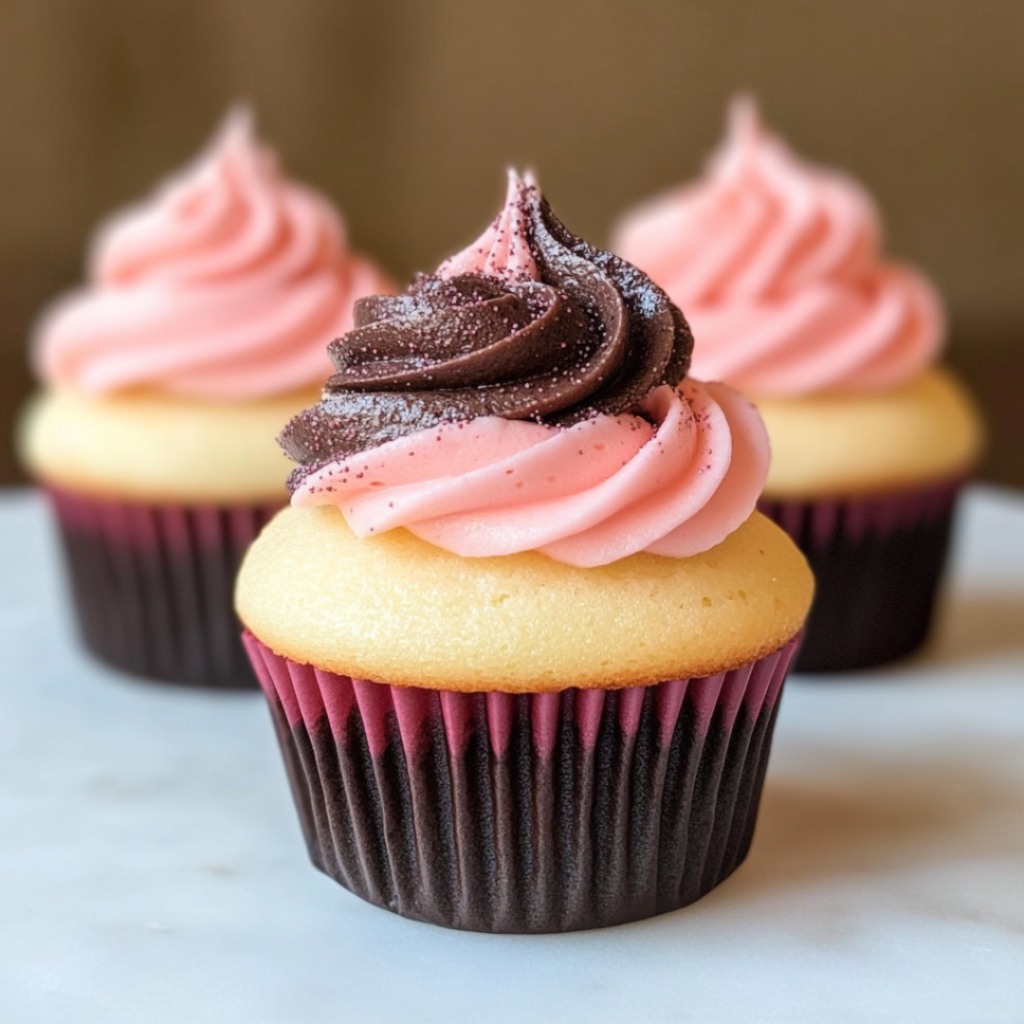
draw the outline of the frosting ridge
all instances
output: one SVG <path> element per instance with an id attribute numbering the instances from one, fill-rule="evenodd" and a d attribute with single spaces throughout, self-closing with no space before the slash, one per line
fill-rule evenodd
<path id="1" fill-rule="evenodd" d="M 35 366 L 43 380 L 100 394 L 142 387 L 199 398 L 238 400 L 288 392 L 322 382 L 332 369 L 323 352 L 327 341 L 350 328 L 353 299 L 392 287 L 371 261 L 349 252 L 343 224 L 330 203 L 318 193 L 282 177 L 273 154 L 256 139 L 249 113 L 240 109 L 232 112 L 207 151 L 192 165 L 160 186 L 151 198 L 110 218 L 95 234 L 87 269 L 87 286 L 55 303 L 40 321 L 33 340 Z"/>
<path id="2" fill-rule="evenodd" d="M 685 380 L 677 390 L 662 384 L 647 397 L 643 411 L 650 417 L 598 415 L 564 429 L 536 422 L 484 417 L 419 431 L 331 464 L 307 476 L 292 495 L 295 506 L 337 504 L 356 535 L 366 537 L 402 526 L 432 544 L 470 558 L 538 550 L 559 561 L 582 567 L 603 565 L 642 551 L 680 558 L 713 547 L 746 520 L 753 510 L 768 468 L 768 442 L 761 420 L 751 404 L 727 386 Z"/>
<path id="3" fill-rule="evenodd" d="M 880 222 L 874 203 L 860 185 L 841 173 L 812 166 L 796 157 L 779 138 L 764 129 L 752 101 L 742 96 L 731 104 L 727 139 L 710 161 L 704 178 L 647 203 L 621 221 L 612 244 L 615 251 L 650 274 L 686 312 L 698 340 L 692 369 L 704 379 L 723 379 L 751 393 L 780 396 L 830 390 L 859 391 L 893 387 L 905 382 L 934 360 L 944 336 L 944 318 L 940 301 L 930 282 L 914 269 L 882 259 Z"/>
<path id="4" fill-rule="evenodd" d="M 439 274 L 419 276 L 403 296 L 365 298 L 355 304 L 355 329 L 329 346 L 336 373 L 325 383 L 323 401 L 291 422 L 280 437 L 283 448 L 299 465 L 292 477 L 292 486 L 325 464 L 410 433 L 446 422 L 489 416 L 570 425 L 600 413 L 634 412 L 654 386 L 679 384 L 688 366 L 692 340 L 683 316 L 646 276 L 613 255 L 595 250 L 569 233 L 553 215 L 534 182 L 515 177 L 510 180 L 510 197 L 496 224 L 517 222 L 519 245 L 505 245 L 504 257 L 494 257 L 486 243 L 442 264 Z M 509 271 L 510 262 L 535 267 L 539 277 Z M 524 243 L 530 259 L 520 255 Z"/>

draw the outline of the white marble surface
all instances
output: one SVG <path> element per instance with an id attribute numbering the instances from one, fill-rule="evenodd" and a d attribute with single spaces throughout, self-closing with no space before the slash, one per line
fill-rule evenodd
<path id="1" fill-rule="evenodd" d="M 0 1022 L 96 1024 L 319 1024 L 323 1022 L 681 1022 L 907 1022 L 991 1024 L 1024 1022 L 1024 495 L 979 489 L 970 495 L 937 639 L 925 656 L 905 666 L 826 684 L 791 679 L 781 713 L 757 836 L 747 864 L 715 892 L 691 908 L 635 925 L 567 936 L 509 937 L 467 934 L 411 923 L 364 904 L 312 869 L 306 858 L 265 709 L 258 694 L 218 696 L 135 683 L 105 671 L 78 652 L 70 638 L 51 533 L 36 497 L 12 493 L 0 503 Z"/>

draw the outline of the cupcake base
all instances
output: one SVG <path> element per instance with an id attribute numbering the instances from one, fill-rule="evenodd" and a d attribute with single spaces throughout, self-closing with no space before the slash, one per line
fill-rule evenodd
<path id="1" fill-rule="evenodd" d="M 912 653 L 925 641 L 930 627 L 941 577 L 946 563 L 956 501 L 963 484 L 958 479 L 899 494 L 806 502 L 761 500 L 757 508 L 785 530 L 805 555 L 816 578 L 815 596 L 793 671 L 823 673 L 860 669 L 892 661 Z"/>
<path id="2" fill-rule="evenodd" d="M 78 629 L 87 648 L 103 661 L 119 669 L 149 679 L 219 688 L 255 688 L 258 683 L 239 640 L 240 625 L 233 610 L 233 583 L 245 550 L 280 506 L 193 507 L 145 504 L 98 498 L 51 487 L 46 489 L 57 518 L 67 563 Z"/>
<path id="3" fill-rule="evenodd" d="M 361 898 L 409 918 L 467 930 L 515 933 L 561 932 L 624 923 L 673 910 L 697 900 L 729 875 L 743 860 L 751 844 L 780 692 L 797 641 L 747 667 L 709 678 L 668 680 L 653 686 L 616 690 L 568 690 L 542 694 L 464 693 L 387 685 L 337 675 L 285 659 L 247 632 L 245 640 L 270 706 L 310 855 L 316 866 Z"/>

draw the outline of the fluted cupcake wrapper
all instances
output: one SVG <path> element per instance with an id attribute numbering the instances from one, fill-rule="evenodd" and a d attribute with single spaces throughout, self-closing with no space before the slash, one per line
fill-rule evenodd
<path id="1" fill-rule="evenodd" d="M 696 900 L 728 876 L 744 859 L 752 838 L 780 692 L 797 641 L 750 665 L 709 678 L 668 680 L 652 686 L 616 690 L 574 689 L 539 694 L 469 693 L 391 686 L 334 674 L 280 657 L 248 632 L 244 639 L 269 702 L 310 855 L 316 866 L 364 900 L 411 918 L 457 928 L 493 932 L 555 932 L 612 925 L 670 911 Z"/>
<path id="2" fill-rule="evenodd" d="M 257 682 L 239 639 L 240 626 L 233 609 L 233 584 L 245 551 L 280 505 L 199 506 L 155 505 L 100 498 L 51 487 L 46 490 L 56 514 L 64 548 L 79 632 L 86 646 L 104 662 L 143 678 L 221 688 L 255 688 Z"/>
<path id="3" fill-rule="evenodd" d="M 956 479 L 905 492 L 857 498 L 823 499 L 809 502 L 760 500 L 758 509 L 784 529 L 806 556 L 816 579 L 815 596 L 794 670 L 805 672 L 831 672 L 857 669 L 888 662 L 914 652 L 927 638 L 947 557 L 956 502 L 964 481 Z"/>

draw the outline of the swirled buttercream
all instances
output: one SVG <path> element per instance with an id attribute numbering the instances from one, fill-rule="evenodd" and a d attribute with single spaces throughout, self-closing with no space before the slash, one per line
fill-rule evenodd
<path id="1" fill-rule="evenodd" d="M 215 400 L 240 400 L 282 393 L 321 383 L 332 371 L 324 351 L 327 342 L 352 327 L 352 302 L 360 296 L 392 290 L 385 277 L 366 259 L 348 252 L 344 226 L 326 198 L 281 176 L 273 154 L 255 138 L 250 117 L 244 110 L 231 113 L 211 147 L 190 167 L 161 186 L 150 200 L 114 216 L 95 236 L 85 288 L 58 301 L 40 321 L 33 343 L 35 364 L 43 380 L 97 394 L 140 388 Z"/>
<path id="2" fill-rule="evenodd" d="M 402 297 L 364 299 L 356 307 L 356 329 L 330 346 L 337 372 L 326 385 L 323 401 L 291 422 L 280 440 L 299 466 L 291 478 L 294 505 L 336 504 L 359 537 L 403 527 L 438 546 L 465 556 L 494 556 L 536 549 L 559 561 L 582 567 L 604 565 L 641 551 L 681 558 L 718 544 L 751 514 L 767 473 L 768 443 L 760 418 L 749 402 L 724 385 L 684 380 L 692 342 L 684 319 L 661 291 L 633 267 L 576 239 L 556 220 L 534 183 L 512 177 L 506 207 L 478 243 L 444 263 L 436 274 L 420 277 Z"/>
<path id="3" fill-rule="evenodd" d="M 780 396 L 826 391 L 860 391 L 890 388 L 910 379 L 934 359 L 944 336 L 944 316 L 934 288 L 917 270 L 881 258 L 879 218 L 870 196 L 850 177 L 804 163 L 762 125 L 752 102 L 742 97 L 731 105 L 729 137 L 711 160 L 704 179 L 651 202 L 624 218 L 615 234 L 613 250 L 648 273 L 685 311 L 697 339 L 692 369 L 700 378 L 726 381 L 750 393 Z"/>
<path id="4" fill-rule="evenodd" d="M 293 495 L 293 505 L 337 504 L 356 535 L 365 537 L 402 526 L 437 546 L 464 556 L 493 556 L 537 549 L 558 561 L 581 567 L 604 565 L 641 551 L 682 558 L 716 546 L 752 513 L 768 468 L 768 442 L 760 419 L 750 402 L 724 385 L 686 380 L 678 390 L 662 384 L 647 397 L 642 408 L 648 417 L 599 415 L 565 428 L 488 416 L 413 433 L 327 466 L 307 477 Z"/>

